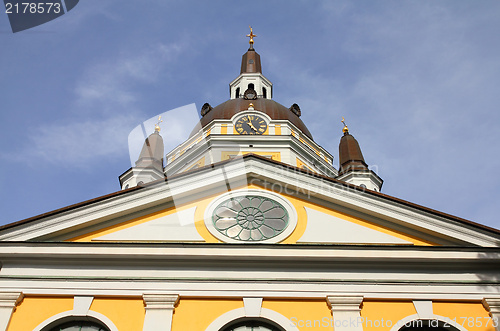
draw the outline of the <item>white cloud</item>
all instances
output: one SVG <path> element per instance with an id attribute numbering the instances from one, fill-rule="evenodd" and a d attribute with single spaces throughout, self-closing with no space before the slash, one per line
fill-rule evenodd
<path id="1" fill-rule="evenodd" d="M 49 164 L 61 167 L 68 167 L 87 168 L 94 163 L 106 158 L 127 154 L 127 137 L 133 127 L 144 120 L 144 116 L 136 102 L 141 99 L 140 91 L 143 86 L 156 82 L 161 71 L 168 64 L 176 59 L 183 50 L 183 46 L 179 44 L 166 45 L 162 44 L 157 44 L 142 52 L 135 52 L 130 56 L 121 55 L 94 65 L 88 69 L 81 80 L 76 83 L 75 93 L 76 99 L 71 109 L 67 112 L 68 118 L 60 119 L 57 124 L 40 124 L 38 128 L 29 131 L 28 141 L 23 150 L 10 157 L 11 160 L 17 160 L 23 162 L 34 157 Z"/>
<path id="2" fill-rule="evenodd" d="M 29 155 L 30 158 L 42 159 L 49 164 L 62 167 L 87 168 L 92 162 L 113 157 L 126 153 L 127 149 L 126 142 L 126 138 L 131 124 L 136 123 L 138 119 L 131 116 L 122 116 L 100 120 L 90 120 L 83 122 L 69 122 L 42 127 L 37 131 L 33 132 L 30 138 L 26 152 L 18 155 Z"/>
<path id="3" fill-rule="evenodd" d="M 135 50 L 132 55 L 122 56 L 101 62 L 89 68 L 79 83 L 78 81 L 75 91 L 77 98 L 77 105 L 84 110 L 96 109 L 110 111 L 117 111 L 116 107 L 132 106 L 140 97 L 137 91 L 137 85 L 144 85 L 151 84 L 157 81 L 159 76 L 166 65 L 175 60 L 182 53 L 184 46 L 180 44 L 173 44 L 167 45 L 159 43 L 138 54 Z"/>

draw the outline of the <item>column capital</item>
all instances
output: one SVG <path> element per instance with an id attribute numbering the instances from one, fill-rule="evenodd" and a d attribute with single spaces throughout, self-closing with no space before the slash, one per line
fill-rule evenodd
<path id="1" fill-rule="evenodd" d="M 496 297 L 492 298 L 483 298 L 482 303 L 486 310 L 491 313 L 494 314 L 500 314 L 500 297 Z"/>
<path id="2" fill-rule="evenodd" d="M 364 297 L 362 296 L 327 296 L 327 302 L 332 311 L 349 311 L 358 312 L 362 309 L 360 307 L 363 301 Z"/>
<path id="3" fill-rule="evenodd" d="M 12 309 L 16 307 L 18 303 L 22 300 L 24 296 L 22 292 L 0 292 L 0 308 L 10 308 Z"/>
<path id="4" fill-rule="evenodd" d="M 175 294 L 143 294 L 143 299 L 146 309 L 174 309 L 179 299 L 179 295 Z"/>

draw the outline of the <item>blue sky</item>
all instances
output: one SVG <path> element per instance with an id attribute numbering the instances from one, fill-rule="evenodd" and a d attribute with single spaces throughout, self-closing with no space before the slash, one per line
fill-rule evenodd
<path id="1" fill-rule="evenodd" d="M 214 106 L 228 99 L 228 83 L 238 75 L 241 57 L 247 48 L 248 25 L 252 25 L 256 34 L 255 47 L 261 56 L 264 75 L 274 83 L 274 100 L 287 106 L 296 103 L 300 105 L 303 119 L 317 142 L 332 153 L 337 163 L 343 116 L 360 144 L 367 162 L 384 180 L 384 193 L 500 229 L 498 202 L 500 198 L 500 159 L 498 143 L 500 139 L 500 37 L 500 2 L 495 0 L 475 1 L 407 1 L 403 0 L 381 1 L 156 1 L 82 0 L 71 12 L 51 22 L 13 35 L 5 14 L 0 15 L 1 110 L 0 171 L 1 224 L 13 222 L 58 208 L 119 190 L 118 176 L 130 167 L 127 142 L 132 129 L 147 119 L 171 109 L 194 103 L 199 109 L 206 101 Z M 185 129 L 188 133 L 196 123 L 185 123 Z"/>

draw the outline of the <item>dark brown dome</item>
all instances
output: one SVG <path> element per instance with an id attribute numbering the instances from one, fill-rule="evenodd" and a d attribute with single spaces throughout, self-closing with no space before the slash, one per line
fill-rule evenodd
<path id="1" fill-rule="evenodd" d="M 346 131 L 340 141 L 339 148 L 339 159 L 340 173 L 342 174 L 348 171 L 364 171 L 369 169 L 365 161 L 360 148 L 359 144 L 355 138 Z"/>
<path id="2" fill-rule="evenodd" d="M 288 108 L 270 99 L 260 98 L 253 100 L 248 100 L 241 98 L 235 98 L 227 101 L 215 107 L 203 116 L 200 121 L 201 127 L 204 127 L 215 119 L 231 119 L 236 114 L 246 110 L 249 108 L 249 104 L 252 103 L 256 111 L 261 111 L 266 114 L 274 120 L 288 120 L 292 123 L 308 137 L 313 139 L 311 134 L 300 118 Z M 198 132 L 198 127 L 191 132 L 190 136 L 192 136 Z"/>
<path id="3" fill-rule="evenodd" d="M 139 157 L 136 163 L 136 167 L 142 167 L 146 168 L 150 167 L 157 168 L 161 170 L 163 169 L 163 160 L 164 146 L 163 139 L 158 131 L 153 132 L 145 141 Z"/>

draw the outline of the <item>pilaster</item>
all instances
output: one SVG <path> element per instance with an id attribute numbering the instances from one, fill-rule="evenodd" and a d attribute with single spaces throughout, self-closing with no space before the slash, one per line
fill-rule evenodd
<path id="1" fill-rule="evenodd" d="M 327 296 L 327 301 L 332 311 L 333 318 L 334 322 L 334 331 L 363 331 L 362 323 L 362 319 L 360 315 L 361 309 L 361 305 L 363 301 L 363 296 Z"/>
<path id="2" fill-rule="evenodd" d="M 179 299 L 179 295 L 155 294 L 144 294 L 143 299 L 145 306 L 146 313 L 144 322 L 143 331 L 155 331 L 159 330 L 166 331 L 171 331 L 173 313 L 175 306 Z"/>

